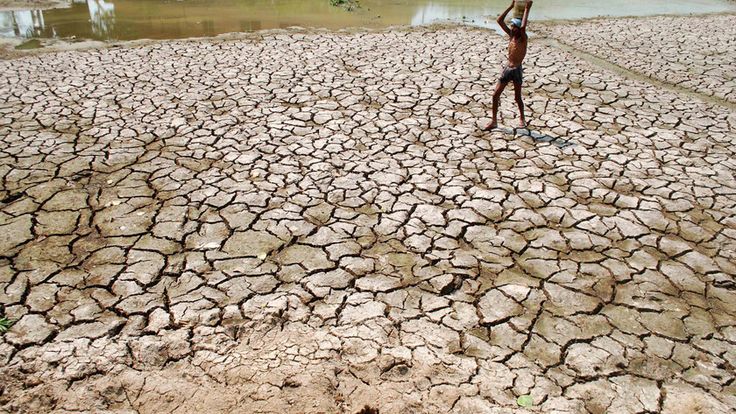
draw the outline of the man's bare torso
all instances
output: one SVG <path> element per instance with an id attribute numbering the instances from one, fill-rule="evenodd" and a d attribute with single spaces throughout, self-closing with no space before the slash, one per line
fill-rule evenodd
<path id="1" fill-rule="evenodd" d="M 511 21 L 511 29 L 506 23 L 506 18 L 511 10 L 517 5 L 514 0 L 497 19 L 498 26 L 509 36 L 508 58 L 508 62 L 503 69 L 497 82 L 493 97 L 492 105 L 492 121 L 483 129 L 487 131 L 492 130 L 498 126 L 497 117 L 501 94 L 508 84 L 513 82 L 515 93 L 515 100 L 519 108 L 519 127 L 526 128 L 526 119 L 524 113 L 524 107 L 522 95 L 523 70 L 521 66 L 527 52 L 527 47 L 528 39 L 526 31 L 530 10 L 533 4 L 533 0 L 527 0 L 522 18 L 520 19 L 517 14 Z"/>
<path id="2" fill-rule="evenodd" d="M 508 65 L 511 67 L 520 67 L 525 57 L 527 52 L 527 48 L 528 38 L 526 33 L 522 33 L 519 37 L 510 37 L 509 47 L 508 50 L 509 54 L 508 59 Z"/>

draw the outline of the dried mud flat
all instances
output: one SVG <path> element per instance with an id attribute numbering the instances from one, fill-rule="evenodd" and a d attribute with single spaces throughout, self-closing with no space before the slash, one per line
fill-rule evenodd
<path id="1" fill-rule="evenodd" d="M 0 253 L 0 300 L 8 317 L 19 320 L 0 340 L 1 411 L 34 413 L 109 412 L 354 413 L 367 404 L 385 413 L 515 413 L 517 396 L 531 394 L 535 411 L 555 413 L 722 413 L 736 410 L 734 381 L 736 358 L 736 196 L 733 107 L 613 73 L 541 40 L 532 42 L 525 73 L 532 134 L 481 133 L 504 46 L 503 39 L 488 31 L 457 28 L 357 33 L 275 33 L 226 41 L 176 41 L 133 47 L 47 54 L 0 62 Z M 699 37 L 715 36 L 728 24 L 720 19 L 716 28 L 692 24 Z M 501 108 L 509 124 L 515 113 L 508 93 Z M 649 49 L 639 59 L 664 67 L 666 63 Z M 662 32 L 679 30 L 662 19 L 649 19 Z"/>
<path id="2" fill-rule="evenodd" d="M 671 84 L 677 85 L 736 104 L 736 67 L 733 63 L 736 37 L 735 15 L 727 14 L 696 18 L 677 16 L 659 16 L 643 20 L 638 18 L 618 19 L 594 19 L 578 25 L 552 25 L 549 35 L 581 50 L 592 53 L 613 63 Z"/>

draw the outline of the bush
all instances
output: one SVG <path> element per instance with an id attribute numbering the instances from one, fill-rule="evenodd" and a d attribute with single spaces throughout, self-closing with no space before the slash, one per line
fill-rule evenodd
<path id="1" fill-rule="evenodd" d="M 360 7 L 358 0 L 330 0 L 330 4 L 335 7 L 341 7 L 345 9 L 347 11 L 351 11 Z"/>

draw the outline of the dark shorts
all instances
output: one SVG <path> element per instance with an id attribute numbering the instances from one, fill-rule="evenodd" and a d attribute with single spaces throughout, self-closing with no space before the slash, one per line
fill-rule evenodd
<path id="1" fill-rule="evenodd" d="M 522 83 L 523 77 L 522 78 L 523 69 L 521 65 L 520 66 L 513 68 L 506 66 L 503 67 L 499 81 L 501 83 L 506 83 L 511 82 L 518 83 Z"/>

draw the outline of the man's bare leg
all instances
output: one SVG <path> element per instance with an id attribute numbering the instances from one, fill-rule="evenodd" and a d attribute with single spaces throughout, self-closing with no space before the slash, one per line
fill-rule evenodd
<path id="1" fill-rule="evenodd" d="M 485 131 L 489 131 L 497 127 L 497 113 L 501 95 L 508 83 L 509 82 L 498 82 L 495 89 L 493 97 L 492 106 L 492 119 L 491 123 L 487 125 L 484 129 Z"/>
<path id="2" fill-rule="evenodd" d="M 519 109 L 520 119 L 520 125 L 519 123 L 520 128 L 526 128 L 527 124 L 525 119 L 524 106 L 522 98 L 522 84 L 520 83 L 514 82 L 515 95 L 515 99 Z"/>

